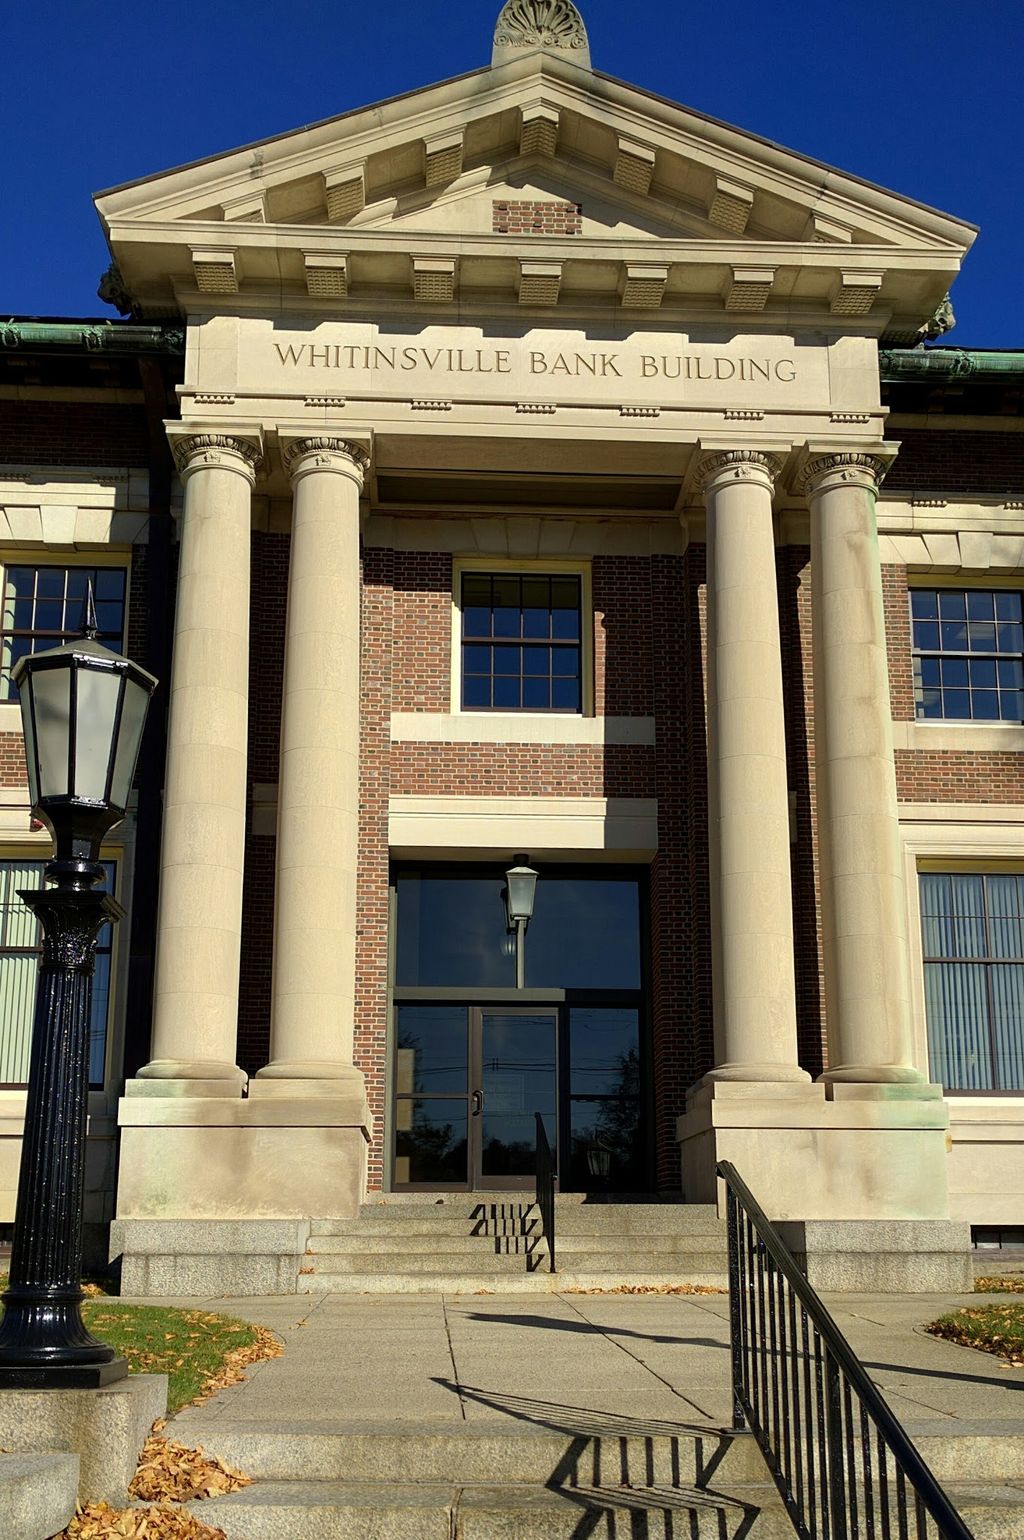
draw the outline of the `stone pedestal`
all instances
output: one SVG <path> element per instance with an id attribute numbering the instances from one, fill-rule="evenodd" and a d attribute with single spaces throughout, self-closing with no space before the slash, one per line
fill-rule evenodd
<path id="1" fill-rule="evenodd" d="M 801 1221 L 948 1220 L 948 1111 L 940 1086 L 890 1084 L 776 1085 L 719 1081 L 696 1088 L 678 1125 L 684 1199 L 709 1204 L 720 1200 L 715 1161 L 731 1160 L 771 1220 Z"/>
<path id="2" fill-rule="evenodd" d="M 79 1456 L 79 1498 L 83 1501 L 104 1501 L 118 1508 L 130 1503 L 128 1487 L 135 1474 L 140 1453 L 154 1421 L 167 1415 L 167 1375 L 158 1374 L 129 1375 L 114 1385 L 97 1390 L 14 1390 L 0 1392 L 0 1447 L 15 1453 L 60 1452 Z M 5 1540 L 10 1532 L 5 1525 L 2 1530 Z"/>

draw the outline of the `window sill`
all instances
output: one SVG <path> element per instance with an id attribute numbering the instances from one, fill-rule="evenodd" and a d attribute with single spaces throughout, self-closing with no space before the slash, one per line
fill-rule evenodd
<path id="1" fill-rule="evenodd" d="M 966 752 L 1013 752 L 1024 749 L 1024 726 L 1014 723 L 957 722 L 947 721 L 893 721 L 894 748 L 904 750 L 942 750 Z"/>

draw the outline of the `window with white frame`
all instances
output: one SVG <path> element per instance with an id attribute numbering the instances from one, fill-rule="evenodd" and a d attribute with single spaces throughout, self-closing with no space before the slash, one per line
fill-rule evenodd
<path id="1" fill-rule="evenodd" d="M 103 644 L 117 652 L 123 649 L 127 582 L 127 568 L 115 567 L 13 563 L 4 567 L 2 629 L 0 633 L 0 701 L 17 701 L 17 691 L 11 680 L 12 669 L 21 656 L 61 645 L 81 635 L 88 581 L 92 580 L 99 637 Z"/>
<path id="2" fill-rule="evenodd" d="M 951 1091 L 1024 1092 L 1024 873 L 921 872 L 920 880 L 925 992 L 931 1078 Z"/>
<path id="3" fill-rule="evenodd" d="M 1024 597 L 1019 591 L 941 588 L 913 588 L 910 595 L 916 711 L 918 720 L 1024 721 Z"/>
<path id="4" fill-rule="evenodd" d="M 0 859 L 0 1088 L 15 1088 L 27 1085 L 39 957 L 41 948 L 39 923 L 19 896 L 19 890 L 40 888 L 45 862 L 40 859 Z M 96 949 L 96 965 L 93 983 L 88 1052 L 90 1086 L 99 1087 L 104 1083 L 106 1050 L 111 994 L 112 924 L 103 925 Z M 108 860 L 101 863 L 106 874 L 103 891 L 114 892 L 116 863 Z"/>
<path id="5" fill-rule="evenodd" d="M 461 702 L 464 710 L 523 711 L 582 713 L 583 707 L 582 577 L 577 573 L 463 571 L 461 578 Z"/>

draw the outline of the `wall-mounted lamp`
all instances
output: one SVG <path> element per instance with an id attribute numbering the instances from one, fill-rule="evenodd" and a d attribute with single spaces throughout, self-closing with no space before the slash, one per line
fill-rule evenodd
<path id="1" fill-rule="evenodd" d="M 503 894 L 506 908 L 507 928 L 516 935 L 516 987 L 521 990 L 525 985 L 525 952 L 524 941 L 526 929 L 533 914 L 538 873 L 528 865 L 528 855 L 523 854 L 514 856 L 514 865 L 506 871 L 506 886 Z"/>

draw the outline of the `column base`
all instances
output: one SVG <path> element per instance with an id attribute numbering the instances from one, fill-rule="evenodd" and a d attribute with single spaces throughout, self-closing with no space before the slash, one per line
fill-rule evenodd
<path id="1" fill-rule="evenodd" d="M 818 1078 L 826 1085 L 837 1083 L 868 1084 L 901 1084 L 922 1085 L 926 1084 L 924 1075 L 913 1066 L 893 1065 L 856 1065 L 852 1066 L 838 1066 L 827 1070 Z"/>
<path id="2" fill-rule="evenodd" d="M 707 1073 L 698 1084 L 702 1086 L 722 1082 L 746 1082 L 792 1084 L 811 1084 L 811 1075 L 796 1064 L 776 1063 L 730 1063 L 726 1062 Z"/>
<path id="3" fill-rule="evenodd" d="M 354 1098 L 365 1103 L 365 1077 L 361 1071 L 343 1061 L 320 1061 L 276 1060 L 260 1069 L 249 1084 L 249 1100 L 271 1097 L 312 1098 Z"/>
<path id="4" fill-rule="evenodd" d="M 772 1220 L 860 1221 L 949 1219 L 947 1135 L 949 1112 L 940 1087 L 926 1084 L 775 1084 L 720 1081 L 695 1087 L 677 1124 L 685 1201 L 722 1204 L 715 1163 L 730 1160 Z"/>
<path id="5" fill-rule="evenodd" d="M 126 1082 L 124 1095 L 155 1097 L 240 1097 L 244 1095 L 248 1077 L 242 1069 L 227 1061 L 183 1061 L 164 1059 L 152 1061 L 141 1068 L 137 1077 Z"/>

